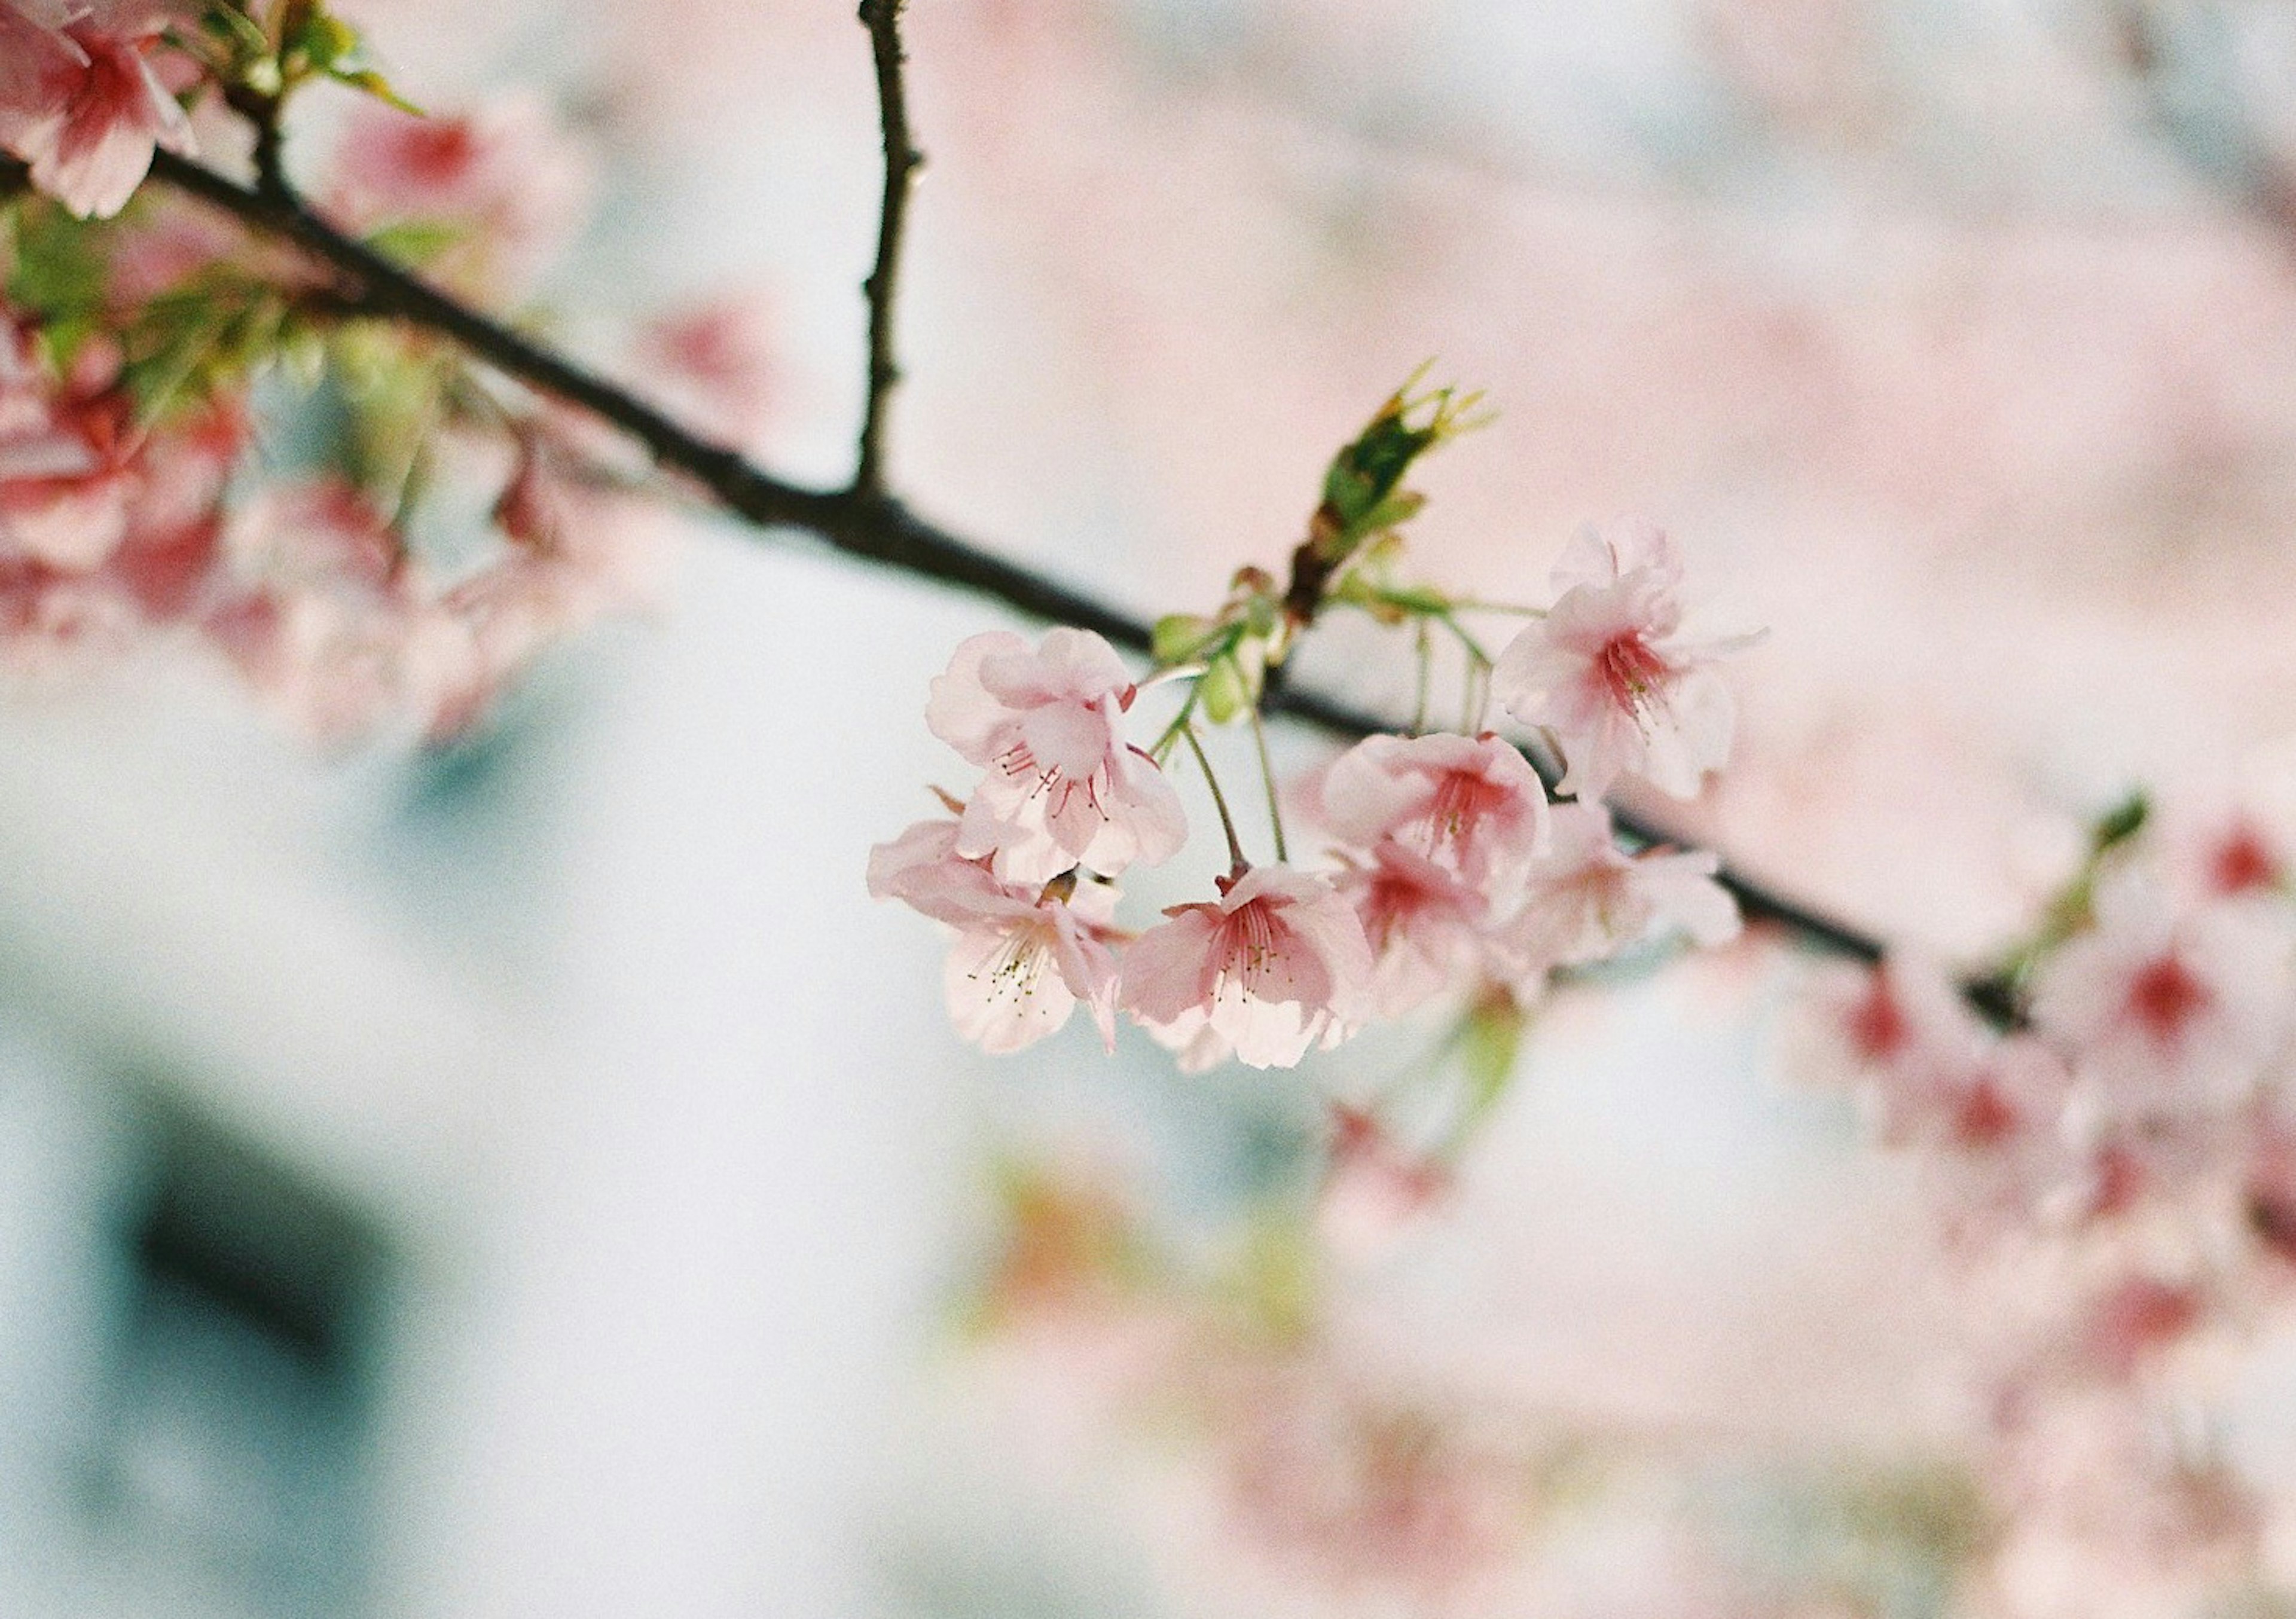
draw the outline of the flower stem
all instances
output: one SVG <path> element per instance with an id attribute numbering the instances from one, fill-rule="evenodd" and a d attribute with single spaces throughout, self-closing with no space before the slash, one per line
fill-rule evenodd
<path id="1" fill-rule="evenodd" d="M 1269 755 L 1262 718 L 1258 705 L 1254 704 L 1248 711 L 1261 775 L 1265 789 L 1276 858 L 1279 863 L 1288 863 L 1289 855 L 1280 806 L 1278 788 Z"/>
<path id="2" fill-rule="evenodd" d="M 1186 741 L 1201 769 L 1217 809 L 1232 861 L 1231 875 L 1241 875 L 1250 864 L 1243 854 L 1232 814 L 1210 761 L 1192 725 L 1183 724 L 1179 731 L 1180 737 Z"/>

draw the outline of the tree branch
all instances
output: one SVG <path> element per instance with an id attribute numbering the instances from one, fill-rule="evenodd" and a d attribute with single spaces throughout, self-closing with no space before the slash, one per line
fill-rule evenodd
<path id="1" fill-rule="evenodd" d="M 292 241 L 335 273 L 342 282 L 340 309 L 348 316 L 399 319 L 447 338 L 511 377 L 612 424 L 648 448 L 660 466 L 682 474 L 726 511 L 760 527 L 808 532 L 843 554 L 990 599 L 1027 617 L 1087 628 L 1138 654 L 1150 651 L 1150 624 L 1112 604 L 960 538 L 914 512 L 878 487 L 815 490 L 785 480 L 683 427 L 620 387 L 468 306 L 333 227 L 294 197 L 266 196 L 201 165 L 163 151 L 155 154 L 152 178 L 265 233 Z M 1718 878 L 1751 920 L 1779 925 L 1820 950 L 1869 962 L 1882 959 L 1885 943 L 1726 864 Z M 1358 738 L 1396 727 L 1330 697 L 1286 686 L 1269 693 L 1268 708 L 1338 738 Z M 1680 845 L 1692 841 L 1656 819 L 1619 811 L 1614 822 L 1621 834 L 1639 843 Z M 0 194 L 21 166 L 0 164 Z"/>
<path id="2" fill-rule="evenodd" d="M 870 33 L 882 133 L 884 168 L 876 258 L 864 287 L 869 312 L 866 392 L 852 489 L 872 494 L 883 489 L 883 436 L 890 397 L 902 377 L 896 356 L 893 330 L 907 206 L 914 174 L 923 159 L 909 136 L 903 76 L 905 53 L 898 29 L 904 0 L 861 0 L 857 17 Z"/>

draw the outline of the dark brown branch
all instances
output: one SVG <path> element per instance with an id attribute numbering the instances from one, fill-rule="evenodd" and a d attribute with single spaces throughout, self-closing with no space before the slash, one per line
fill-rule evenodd
<path id="1" fill-rule="evenodd" d="M 401 319 L 450 339 L 501 372 L 617 426 L 648 448 L 660 465 L 682 474 L 728 511 L 760 527 L 808 531 L 842 553 L 993 600 L 1028 617 L 1087 628 L 1136 653 L 1150 650 L 1151 627 L 1143 618 L 950 534 L 880 490 L 863 487 L 823 492 L 783 481 L 726 447 L 693 434 L 628 392 L 452 298 L 335 228 L 298 202 L 266 197 L 193 162 L 161 151 L 155 159 L 153 178 L 232 215 L 249 225 L 292 241 L 342 278 L 340 310 L 348 315 Z M 1823 950 L 1869 962 L 1882 958 L 1884 943 L 1726 866 L 1718 877 L 1751 920 L 1776 924 Z M 1287 687 L 1270 692 L 1269 708 L 1340 738 L 1394 729 L 1383 720 L 1316 693 Z M 1615 820 L 1621 833 L 1642 843 L 1679 845 L 1691 841 L 1658 821 L 1621 812 Z"/>
<path id="2" fill-rule="evenodd" d="M 903 77 L 905 53 L 898 29 L 904 0 L 862 0 L 857 17 L 870 33 L 882 133 L 884 166 L 875 263 L 863 285 L 869 313 L 866 391 L 852 489 L 873 494 L 883 489 L 883 438 L 890 398 L 901 378 L 895 348 L 894 328 L 901 254 L 914 176 L 922 159 L 910 137 Z"/>

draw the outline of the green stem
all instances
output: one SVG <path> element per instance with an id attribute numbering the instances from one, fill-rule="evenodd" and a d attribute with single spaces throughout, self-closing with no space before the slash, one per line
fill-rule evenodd
<path id="1" fill-rule="evenodd" d="M 1263 781 L 1277 862 L 1289 863 L 1288 849 L 1280 806 L 1278 788 L 1269 755 L 1262 717 L 1255 703 L 1248 711 L 1259 767 Z"/>
<path id="2" fill-rule="evenodd" d="M 1188 745 L 1201 769 L 1216 806 L 1231 857 L 1231 876 L 1239 875 L 1249 868 L 1250 863 L 1243 854 L 1233 817 L 1214 771 L 1192 725 L 1183 726 L 1179 733 Z"/>

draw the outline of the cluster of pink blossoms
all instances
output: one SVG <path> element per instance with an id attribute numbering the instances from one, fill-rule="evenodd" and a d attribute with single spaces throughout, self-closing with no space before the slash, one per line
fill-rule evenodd
<path id="1" fill-rule="evenodd" d="M 1961 990 L 1931 965 L 1894 959 L 1833 1002 L 1836 1048 L 1859 1075 L 1884 1141 L 1917 1155 L 1970 1310 L 1977 1362 L 1973 1390 L 1990 1436 L 1995 1492 L 2011 1523 L 2003 1578 L 2043 1586 L 2069 1579 L 2103 1603 L 2117 1583 L 2140 1581 L 2135 1612 L 2180 1582 L 2223 1595 L 2255 1576 L 2265 1518 L 2256 1492 L 2194 1426 L 2216 1363 L 2296 1296 L 2296 911 L 2291 905 L 2289 845 L 2259 814 L 2224 806 L 2121 819 L 2101 829 L 2095 854 L 2037 936 L 1980 994 L 1997 1020 L 1976 1017 Z"/>
<path id="2" fill-rule="evenodd" d="M 424 334 L 351 316 L 323 271 L 171 195 L 131 197 L 159 144 L 184 146 L 192 107 L 209 127 L 316 78 L 373 90 L 353 31 L 316 5 L 201 9 L 53 0 L 0 0 L 0 145 L 27 162 L 32 191 L 0 200 L 0 672 L 75 668 L 162 642 L 217 651 L 266 703 L 316 735 L 341 740 L 401 724 L 436 737 L 463 729 L 537 651 L 603 613 L 646 600 L 659 575 L 666 533 L 643 467 L 587 424 L 482 372 Z M 419 117 L 361 96 L 312 187 L 334 221 L 474 300 L 517 306 L 574 239 L 591 187 L 588 160 L 534 99 L 513 95 L 469 113 Z M 640 381 L 729 441 L 754 437 L 769 398 L 769 361 L 755 322 L 730 304 L 681 312 L 633 336 Z M 283 406 L 286 432 L 258 431 Z"/>
<path id="3" fill-rule="evenodd" d="M 946 976 L 950 1012 L 960 1031 L 994 1051 L 1013 1051 L 1058 1029 L 1081 1002 L 1109 1042 L 1123 1011 L 1194 1072 L 1232 1058 L 1254 1067 L 1289 1067 L 1378 1018 L 1399 1017 L 1446 994 L 1536 1000 L 1551 974 L 1678 933 L 1707 945 L 1734 937 L 1739 920 L 1710 854 L 1620 848 L 1603 805 L 1591 797 L 1551 805 L 1540 776 L 1517 746 L 1488 731 L 1368 737 L 1322 771 L 1312 791 L 1327 862 L 1246 861 L 1220 801 L 1232 860 L 1209 898 L 1168 907 L 1160 923 L 1134 934 L 1114 926 L 1115 879 L 1177 854 L 1189 830 L 1161 764 L 1184 742 L 1201 759 L 1193 691 L 1152 749 L 1130 742 L 1125 730 L 1142 688 L 1107 642 L 1083 630 L 1054 629 L 1037 649 L 1006 631 L 966 641 L 932 688 L 928 725 L 983 774 L 947 818 L 918 823 L 872 855 L 869 886 L 958 929 Z M 1555 571 L 1556 605 L 1523 629 L 1491 670 L 1491 697 L 1554 746 L 1585 791 L 1633 773 L 1685 794 L 1727 753 L 1731 704 L 1711 665 L 1726 646 L 1680 638 L 1679 560 L 1663 533 L 1641 523 L 1581 534 Z M 1182 665 L 1159 683 L 1201 683 L 1208 670 Z"/>

